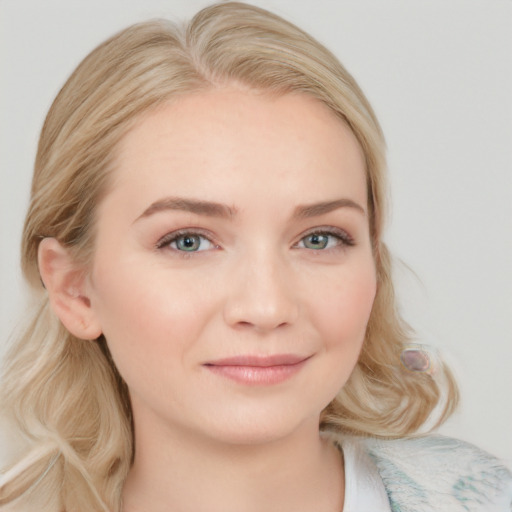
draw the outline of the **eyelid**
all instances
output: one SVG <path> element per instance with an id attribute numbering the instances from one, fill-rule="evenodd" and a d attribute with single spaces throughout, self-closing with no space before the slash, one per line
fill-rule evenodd
<path id="1" fill-rule="evenodd" d="M 339 246 L 344 247 L 350 247 L 355 245 L 355 241 L 353 237 L 345 230 L 337 227 L 331 226 L 320 226 L 311 229 L 300 235 L 299 239 L 294 245 L 295 248 L 304 238 L 313 234 L 323 235 L 336 237 L 340 242 Z"/>
<path id="2" fill-rule="evenodd" d="M 170 243 L 183 236 L 189 235 L 190 236 L 198 236 L 203 238 L 209 241 L 215 248 L 219 248 L 219 246 L 215 241 L 211 233 L 200 228 L 183 228 L 168 233 L 162 237 L 156 242 L 155 247 L 157 249 L 163 249 L 168 248 L 173 251 L 187 254 L 191 254 L 194 252 L 205 252 L 203 251 L 194 251 L 188 252 L 184 251 L 180 251 L 177 249 L 173 249 L 169 247 Z"/>

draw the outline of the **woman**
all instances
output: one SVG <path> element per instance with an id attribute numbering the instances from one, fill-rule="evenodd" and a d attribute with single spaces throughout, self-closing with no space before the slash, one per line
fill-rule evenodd
<path id="1" fill-rule="evenodd" d="M 332 54 L 299 29 L 266 11 L 236 2 L 204 8 L 184 29 L 160 21 L 130 27 L 101 45 L 82 62 L 56 98 L 42 130 L 23 242 L 23 269 L 41 303 L 34 320 L 12 352 L 2 388 L 2 409 L 9 410 L 28 439 L 27 455 L 3 475 L 0 502 L 16 510 L 203 511 L 506 510 L 511 501 L 511 476 L 495 459 L 470 446 L 447 438 L 415 437 L 438 406 L 440 424 L 454 409 L 458 396 L 451 374 L 440 361 L 432 366 L 419 351 L 407 351 L 407 331 L 395 308 L 388 250 L 382 240 L 384 212 L 384 142 L 378 123 L 361 90 Z"/>

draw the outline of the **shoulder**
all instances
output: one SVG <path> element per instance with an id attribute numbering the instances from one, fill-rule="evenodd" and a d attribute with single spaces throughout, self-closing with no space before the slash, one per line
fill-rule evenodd
<path id="1" fill-rule="evenodd" d="M 438 512 L 442 511 L 489 512 L 509 512 L 512 508 L 512 474 L 500 461 L 482 450 L 468 443 L 456 439 L 440 436 L 427 436 L 417 438 L 389 440 L 366 439 L 361 442 L 377 467 L 389 497 L 393 512 Z"/>

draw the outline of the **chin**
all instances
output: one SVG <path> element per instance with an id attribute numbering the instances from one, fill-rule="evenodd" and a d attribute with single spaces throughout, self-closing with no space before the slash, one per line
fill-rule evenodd
<path id="1" fill-rule="evenodd" d="M 236 414 L 231 414 L 227 417 L 218 416 L 209 421 L 207 436 L 224 444 L 240 445 L 260 445 L 278 442 L 290 437 L 294 437 L 302 433 L 309 432 L 318 433 L 320 412 L 307 413 L 291 410 L 283 406 L 278 410 L 247 410 L 247 408 L 239 408 Z"/>

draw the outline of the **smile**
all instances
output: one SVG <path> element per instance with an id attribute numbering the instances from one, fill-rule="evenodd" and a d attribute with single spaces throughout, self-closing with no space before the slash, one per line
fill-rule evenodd
<path id="1" fill-rule="evenodd" d="M 203 366 L 215 374 L 245 385 L 272 385 L 280 383 L 290 378 L 301 370 L 310 356 L 302 356 L 287 354 L 282 355 L 266 356 L 237 356 L 232 358 L 222 359 L 206 363 Z"/>

